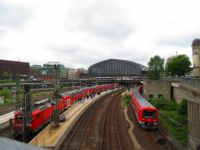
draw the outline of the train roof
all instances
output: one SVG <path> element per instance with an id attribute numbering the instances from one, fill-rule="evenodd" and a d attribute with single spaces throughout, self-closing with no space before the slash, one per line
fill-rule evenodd
<path id="1" fill-rule="evenodd" d="M 32 105 L 32 111 L 36 110 L 37 109 L 42 110 L 47 108 L 51 106 L 53 102 L 54 103 L 55 103 L 55 99 L 46 99 L 48 100 L 38 103 L 37 102 Z"/>
<path id="2" fill-rule="evenodd" d="M 139 92 L 137 87 L 134 87 L 132 90 L 136 99 L 137 99 L 138 103 L 144 107 L 147 107 L 156 108 L 150 103 L 142 96 L 141 95 Z"/>
<path id="3" fill-rule="evenodd" d="M 68 96 L 79 93 L 83 90 L 81 89 L 76 89 L 74 90 L 62 93 L 59 95 L 63 96 L 70 95 Z"/>

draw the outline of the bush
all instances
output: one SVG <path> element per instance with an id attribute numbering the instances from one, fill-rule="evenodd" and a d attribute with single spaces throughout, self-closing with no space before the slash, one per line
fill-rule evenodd
<path id="1" fill-rule="evenodd" d="M 183 114 L 187 115 L 187 99 L 186 101 L 185 99 L 181 101 L 178 106 L 178 112 L 179 114 Z"/>
<path id="2" fill-rule="evenodd" d="M 149 101 L 156 107 L 156 108 L 164 110 L 177 110 L 177 103 L 173 101 L 165 100 L 167 99 L 163 98 L 156 99 L 155 98 Z"/>
<path id="3" fill-rule="evenodd" d="M 121 98 L 122 103 L 121 101 L 122 105 L 122 106 L 126 107 L 129 103 L 131 99 L 131 95 L 130 95 L 126 93 L 122 95 L 122 100 Z"/>
<path id="4" fill-rule="evenodd" d="M 5 99 L 7 99 L 11 98 L 11 94 L 8 88 L 6 87 L 1 90 L 3 91 L 0 91 L 0 95 L 4 96 Z"/>
<path id="5" fill-rule="evenodd" d="M 187 115 L 183 113 L 187 113 L 187 102 L 188 101 L 184 100 L 178 105 L 175 101 L 170 101 L 162 98 L 158 99 L 155 99 L 155 98 L 149 101 L 156 107 L 160 109 L 159 112 L 159 118 L 164 124 L 164 125 L 173 135 L 177 139 L 185 146 L 187 145 L 188 138 L 187 137 L 188 134 L 187 129 Z"/>
<path id="6" fill-rule="evenodd" d="M 12 103 L 12 98 L 11 93 L 7 87 L 3 88 L 0 92 L 0 95 L 4 97 L 5 101 L 4 99 L 5 103 Z"/>

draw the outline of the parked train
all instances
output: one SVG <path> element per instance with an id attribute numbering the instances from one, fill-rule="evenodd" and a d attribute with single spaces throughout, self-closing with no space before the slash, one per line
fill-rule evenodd
<path id="1" fill-rule="evenodd" d="M 158 112 L 157 108 L 156 108 L 152 105 L 142 96 L 140 92 L 142 91 L 140 86 L 138 87 L 134 87 L 134 88 L 130 90 L 131 98 L 131 104 L 135 114 L 137 120 L 139 125 L 144 128 L 155 129 L 158 127 Z"/>
<path id="2" fill-rule="evenodd" d="M 53 113 L 56 107 L 55 103 L 55 99 L 49 99 L 48 101 L 40 102 L 42 103 L 37 103 L 32 106 L 31 123 L 27 124 L 26 129 L 26 135 L 32 135 L 36 133 L 40 130 L 47 124 L 49 123 Z M 92 97 L 96 94 L 99 94 L 104 91 L 115 88 L 117 84 L 107 84 L 103 85 L 100 85 L 89 87 L 79 89 L 67 92 L 60 94 L 60 98 L 58 101 L 58 107 L 59 113 L 61 113 L 66 109 L 72 106 L 78 101 L 83 100 L 81 99 Z M 14 136 L 16 137 L 20 137 L 23 133 L 24 129 L 23 124 L 24 115 L 23 117 L 23 108 L 19 111 L 15 112 L 14 121 Z"/>

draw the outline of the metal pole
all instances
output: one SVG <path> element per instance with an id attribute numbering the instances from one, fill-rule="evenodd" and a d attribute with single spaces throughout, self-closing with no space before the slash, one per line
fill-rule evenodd
<path id="1" fill-rule="evenodd" d="M 54 65 L 55 75 L 56 80 L 55 85 L 55 90 L 54 94 L 56 103 L 55 106 L 56 104 L 54 112 L 54 123 L 55 127 L 58 127 L 59 125 L 59 106 L 57 105 L 59 105 L 58 101 L 59 91 L 59 77 L 58 73 L 59 69 L 59 65 Z"/>

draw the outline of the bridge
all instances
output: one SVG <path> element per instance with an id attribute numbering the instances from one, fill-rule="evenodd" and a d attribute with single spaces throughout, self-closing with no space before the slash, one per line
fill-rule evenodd
<path id="1" fill-rule="evenodd" d="M 93 85 L 102 84 L 118 83 L 123 85 L 127 85 L 129 87 L 135 84 L 141 83 L 142 81 L 146 79 L 146 77 L 144 76 L 134 76 L 132 77 L 95 77 L 85 78 L 71 79 L 61 80 L 60 84 L 64 86 L 64 87 L 79 86 Z M 48 82 L 22 82 L 21 81 L 20 86 L 23 86 L 27 84 L 31 85 L 31 88 L 53 88 L 55 83 L 55 81 L 50 81 Z M 0 84 L 0 89 L 4 88 L 2 87 L 7 87 L 10 89 L 14 87 L 16 87 L 16 83 L 9 83 L 5 84 Z"/>

